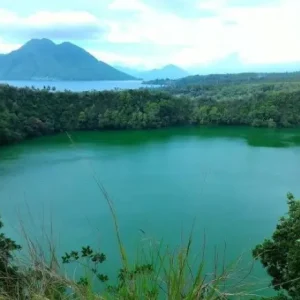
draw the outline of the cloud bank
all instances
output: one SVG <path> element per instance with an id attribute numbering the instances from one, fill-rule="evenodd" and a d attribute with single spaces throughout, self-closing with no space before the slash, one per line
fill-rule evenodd
<path id="1" fill-rule="evenodd" d="M 85 48 L 97 57 L 110 63 L 131 66 L 157 67 L 169 63 L 177 64 L 183 67 L 191 67 L 197 65 L 206 65 L 223 59 L 234 52 L 244 64 L 261 64 L 282 63 L 300 61 L 300 41 L 297 37 L 300 29 L 300 19 L 298 15 L 300 8 L 300 0 L 259 1 L 255 0 L 188 0 L 184 1 L 180 0 L 161 1 L 139 0 L 104 0 L 100 6 L 99 1 L 88 0 L 86 6 L 82 6 L 82 10 L 66 10 L 72 6 L 70 1 L 65 1 L 57 11 L 49 10 L 39 10 L 38 3 L 34 12 L 23 14 L 18 11 L 0 7 L 0 52 L 7 52 L 17 47 L 26 39 L 44 37 L 56 40 L 70 40 Z"/>

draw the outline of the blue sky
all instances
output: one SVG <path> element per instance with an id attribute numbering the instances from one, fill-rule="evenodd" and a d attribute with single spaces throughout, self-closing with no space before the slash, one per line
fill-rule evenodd
<path id="1" fill-rule="evenodd" d="M 69 41 L 83 47 L 98 58 L 111 64 L 142 68 L 149 68 L 158 67 L 170 63 L 176 64 L 185 68 L 192 68 L 196 66 L 206 66 L 221 61 L 234 54 L 242 64 L 273 64 L 300 61 L 300 41 L 298 37 L 300 30 L 300 0 L 156 0 L 13 0 L 0 0 L 0 53 L 6 53 L 17 48 L 31 38 L 49 38 L 56 42 Z"/>

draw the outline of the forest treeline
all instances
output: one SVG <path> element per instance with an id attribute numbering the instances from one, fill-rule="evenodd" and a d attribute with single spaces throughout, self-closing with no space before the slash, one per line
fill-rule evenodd
<path id="1" fill-rule="evenodd" d="M 37 136 L 72 130 L 132 129 L 160 128 L 169 126 L 198 125 L 242 125 L 262 127 L 294 127 L 300 125 L 300 89 L 295 86 L 282 85 L 282 88 L 276 88 L 271 84 L 260 88 L 248 86 L 247 97 L 241 97 L 245 92 L 246 87 L 238 85 L 231 89 L 225 86 L 220 89 L 213 87 L 201 87 L 207 91 L 199 97 L 192 97 L 186 92 L 174 95 L 166 91 L 141 89 L 137 90 L 111 91 L 93 91 L 77 93 L 68 91 L 62 92 L 56 92 L 49 88 L 39 90 L 31 88 L 17 88 L 6 85 L 0 85 L 0 144 L 6 144 Z"/>
<path id="2" fill-rule="evenodd" d="M 184 95 L 190 98 L 198 100 L 206 99 L 208 98 L 216 101 L 249 100 L 258 97 L 262 94 L 266 93 L 283 92 L 288 93 L 300 90 L 300 81 L 298 82 L 289 82 L 267 83 L 269 84 L 264 83 L 256 84 L 258 83 L 244 84 L 233 84 L 211 85 L 203 85 L 199 84 L 195 85 L 187 85 L 172 87 L 165 87 L 161 89 L 173 95 L 180 96 Z"/>
<path id="3" fill-rule="evenodd" d="M 193 75 L 189 76 L 179 79 L 175 80 L 167 79 L 158 79 L 149 81 L 145 81 L 146 84 L 153 84 L 171 86 L 175 87 L 193 85 L 209 85 L 236 84 L 263 83 L 286 82 L 294 82 L 300 80 L 300 72 L 285 72 L 271 73 L 267 73 L 243 72 L 245 73 L 227 74 L 220 74 L 198 75 Z"/>

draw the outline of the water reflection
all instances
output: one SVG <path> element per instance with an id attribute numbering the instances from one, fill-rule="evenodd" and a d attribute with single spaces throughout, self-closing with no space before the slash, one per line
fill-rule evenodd
<path id="1" fill-rule="evenodd" d="M 246 142 L 249 146 L 256 147 L 262 147 L 283 148 L 300 146 L 300 129 L 269 129 L 257 128 L 235 127 L 191 127 L 187 128 L 175 128 L 138 131 L 105 131 L 71 132 L 72 142 L 66 133 L 61 133 L 57 135 L 42 137 L 26 141 L 20 144 L 0 148 L 0 160 L 2 158 L 14 160 L 18 158 L 20 154 L 26 152 L 26 155 L 39 149 L 39 151 L 54 151 L 57 149 L 66 149 L 67 152 L 72 148 L 80 147 L 81 148 L 89 147 L 89 145 L 103 147 L 130 147 L 135 148 L 164 143 L 171 141 L 179 141 L 183 139 L 207 140 L 220 139 L 225 139 Z"/>

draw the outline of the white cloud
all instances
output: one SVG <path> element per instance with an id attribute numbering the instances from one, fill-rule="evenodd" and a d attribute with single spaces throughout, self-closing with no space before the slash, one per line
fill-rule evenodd
<path id="1" fill-rule="evenodd" d="M 17 15 L 13 12 L 6 10 L 0 8 L 0 22 L 3 24 L 10 24 L 14 22 L 19 19 L 18 18 Z"/>
<path id="2" fill-rule="evenodd" d="M 0 9 L 0 37 L 10 39 L 19 39 L 42 38 L 44 37 L 56 39 L 66 39 L 70 38 L 75 39 L 79 39 L 95 37 L 99 36 L 104 30 L 103 24 L 93 15 L 84 11 L 62 11 L 56 12 L 40 11 L 28 16 L 23 17 L 11 11 Z"/>
<path id="3" fill-rule="evenodd" d="M 98 59 L 107 62 L 109 62 L 116 65 L 119 64 L 123 65 L 132 66 L 140 65 L 142 62 L 142 58 L 141 58 L 137 56 L 125 56 L 120 54 L 104 51 L 93 50 L 89 50 L 90 53 Z"/>
<path id="4" fill-rule="evenodd" d="M 138 14 L 133 15 L 129 21 L 128 19 L 119 21 L 112 20 L 106 23 L 110 29 L 107 38 L 110 43 L 135 43 L 156 45 L 157 47 L 174 46 L 174 50 L 165 59 L 165 63 L 175 63 L 184 66 L 192 65 L 196 63 L 202 63 L 219 59 L 234 51 L 232 44 L 232 39 L 227 38 L 233 29 L 224 25 L 222 19 L 215 17 L 192 19 L 182 18 L 174 14 L 158 11 L 151 7 L 144 5 L 136 5 L 141 8 Z M 113 10 L 117 6 L 119 10 L 126 2 L 121 0 L 116 0 L 113 6 Z M 160 62 L 156 61 L 152 66 L 158 66 Z M 139 0 L 134 0 L 135 5 Z M 129 9 L 130 5 L 123 10 Z"/>
<path id="5" fill-rule="evenodd" d="M 225 7 L 228 1 L 226 0 L 200 0 L 197 6 L 198 9 L 203 10 L 217 11 Z"/>
<path id="6" fill-rule="evenodd" d="M 138 55 L 123 55 L 119 53 L 114 53 L 106 51 L 91 50 L 87 50 L 99 60 L 110 63 L 110 64 L 115 65 L 122 65 L 130 67 L 136 67 L 139 69 L 150 69 L 156 66 L 162 66 L 166 64 L 166 59 L 163 55 L 159 56 L 155 56 L 151 55 L 152 56 Z"/>
<path id="7" fill-rule="evenodd" d="M 109 4 L 108 8 L 114 10 L 133 11 L 148 11 L 152 9 L 139 0 L 115 0 Z"/>
<path id="8" fill-rule="evenodd" d="M 196 8 L 203 11 L 208 10 L 212 11 L 217 15 L 210 17 L 184 18 L 174 14 L 158 11 L 153 7 L 147 6 L 138 0 L 131 1 L 126 8 L 127 1 L 116 0 L 112 7 L 125 10 L 136 8 L 138 12 L 129 19 L 116 21 L 112 20 L 107 23 L 110 29 L 107 38 L 110 43 L 132 43 L 153 44 L 159 47 L 174 46 L 174 50 L 165 58 L 166 62 L 176 63 L 183 66 L 191 66 L 197 64 L 204 64 L 221 59 L 231 53 L 238 53 L 244 63 L 276 63 L 294 61 L 300 61 L 300 41 L 297 37 L 300 29 L 300 19 L 298 15 L 300 4 L 300 0 L 282 0 L 271 5 L 241 6 L 228 6 L 229 0 L 201 0 Z"/>
<path id="9" fill-rule="evenodd" d="M 300 29 L 300 17 L 299 19 L 300 0 L 288 0 L 270 1 L 269 5 L 235 6 L 230 6 L 230 0 L 199 0 L 194 7 L 195 12 L 199 11 L 199 16 L 194 14 L 193 18 L 183 17 L 171 12 L 163 11 L 140 0 L 112 0 L 97 16 L 85 11 L 61 11 L 55 12 L 39 11 L 27 17 L 23 17 L 11 11 L 0 10 L 0 52 L 5 52 L 9 49 L 14 49 L 15 45 L 3 42 L 15 33 L 19 37 L 24 36 L 24 29 L 40 36 L 44 33 L 55 36 L 62 32 L 66 38 L 70 36 L 82 40 L 93 38 L 100 41 L 100 34 L 102 39 L 98 49 L 94 44 L 91 52 L 101 59 L 110 63 L 119 63 L 132 66 L 139 65 L 154 67 L 169 63 L 173 63 L 186 67 L 218 61 L 232 53 L 237 53 L 244 63 L 273 63 L 295 61 L 300 61 L 300 41 L 298 37 Z M 152 53 L 138 52 L 144 47 L 136 47 L 136 45 L 150 45 L 157 50 Z M 122 44 L 131 45 L 132 51 L 131 55 L 122 54 Z M 109 51 L 105 47 L 107 43 L 115 46 L 108 49 L 120 47 L 117 52 Z M 207 17 L 206 11 L 212 12 L 211 16 Z M 186 5 L 192 5 L 187 0 Z M 107 29 L 103 35 L 103 28 Z"/>
<path id="10" fill-rule="evenodd" d="M 300 41 L 297 37 L 300 29 L 300 19 L 298 15 L 300 8 L 300 2 L 297 0 L 286 0 L 275 6 L 248 8 L 236 8 L 224 10 L 223 19 L 234 20 L 236 23 L 236 36 L 239 42 L 236 42 L 236 48 L 244 62 L 251 63 L 272 63 L 285 62 L 300 61 Z"/>
<path id="11" fill-rule="evenodd" d="M 41 26 L 62 25 L 77 26 L 83 24 L 98 24 L 98 19 L 90 13 L 82 11 L 80 12 L 74 11 L 52 12 L 42 11 L 34 14 L 24 19 L 20 18 L 20 22 L 27 26 L 27 25 L 32 26 L 36 25 Z"/>
<path id="12" fill-rule="evenodd" d="M 130 43 L 134 42 L 143 43 L 150 43 L 163 46 L 166 45 L 180 45 L 186 47 L 200 45 L 203 47 L 217 39 L 219 40 L 223 40 L 226 29 L 219 18 L 206 18 L 192 19 L 182 18 L 174 14 L 160 12 L 149 7 L 141 12 L 129 20 L 118 21 L 112 20 L 106 23 L 110 27 L 110 31 L 107 37 L 110 42 L 118 43 Z"/>
<path id="13" fill-rule="evenodd" d="M 14 44 L 5 42 L 0 36 L 0 54 L 5 54 L 17 49 L 22 45 L 20 44 Z"/>
<path id="14" fill-rule="evenodd" d="M 0 24 L 12 25 L 23 26 L 34 26 L 38 27 L 41 26 L 62 25 L 69 24 L 67 25 L 84 24 L 94 24 L 98 22 L 98 19 L 90 13 L 83 11 L 68 11 L 54 12 L 40 11 L 27 17 L 22 17 L 15 13 L 11 11 L 0 9 Z"/>

